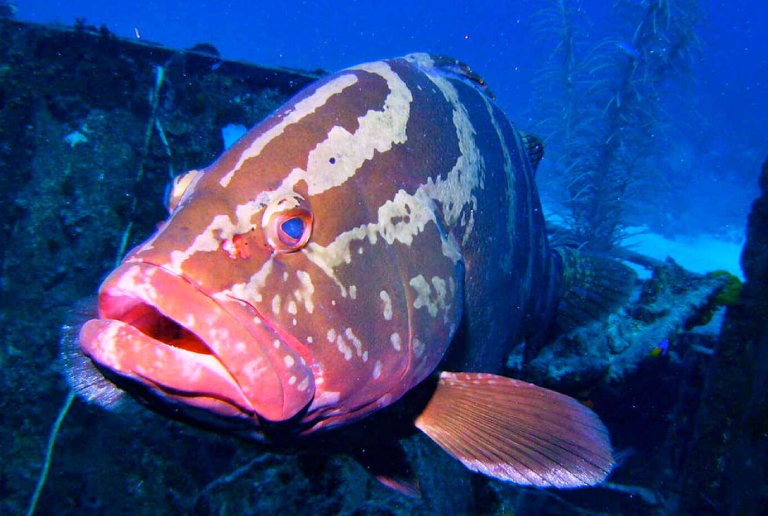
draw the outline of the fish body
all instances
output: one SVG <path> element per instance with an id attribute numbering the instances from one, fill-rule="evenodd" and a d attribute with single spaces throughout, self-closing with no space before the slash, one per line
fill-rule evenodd
<path id="1" fill-rule="evenodd" d="M 269 427 L 277 424 L 294 439 L 347 425 L 395 403 L 431 375 L 442 372 L 433 397 L 415 425 L 473 470 L 525 484 L 575 486 L 598 482 L 613 465 L 607 431 L 592 412 L 566 396 L 500 376 L 511 346 L 546 333 L 561 292 L 563 260 L 549 249 L 527 141 L 492 100 L 481 81 L 455 60 L 416 54 L 345 69 L 310 86 L 254 128 L 206 169 L 191 171 L 176 180 L 168 202 L 170 217 L 151 238 L 131 251 L 103 283 L 98 294 L 98 316 L 84 323 L 75 342 L 84 359 L 113 383 L 156 406 L 169 406 L 192 422 L 207 422 L 265 442 L 270 440 Z M 473 410 L 485 405 L 494 413 L 493 421 L 447 431 L 442 425 L 453 416 L 482 420 Z M 491 462 L 464 448 L 470 442 L 498 451 Z M 512 437 L 541 459 L 526 461 L 508 444 Z M 74 373 L 73 385 L 97 402 L 100 394 Z M 538 444 L 530 432 L 544 426 L 549 444 Z"/>

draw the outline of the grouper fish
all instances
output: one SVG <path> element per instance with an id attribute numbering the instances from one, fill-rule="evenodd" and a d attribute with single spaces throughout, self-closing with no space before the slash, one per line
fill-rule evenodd
<path id="1" fill-rule="evenodd" d="M 130 252 L 101 285 L 94 315 L 62 340 L 70 383 L 84 398 L 110 407 L 126 393 L 154 409 L 190 423 L 280 446 L 353 429 L 379 413 L 404 418 L 472 471 L 524 485 L 564 487 L 592 486 L 606 478 L 614 463 L 607 429 L 594 412 L 570 397 L 501 375 L 512 346 L 541 342 L 559 318 L 578 319 L 574 312 L 599 312 L 624 298 L 633 280 L 617 265 L 600 266 L 606 259 L 582 259 L 575 250 L 549 248 L 533 170 L 541 155 L 541 141 L 516 129 L 494 101 L 482 80 L 459 61 L 420 53 L 351 67 L 314 83 L 256 126 L 207 168 L 190 171 L 176 179 L 166 202 L 170 215 L 153 236 Z M 411 478 L 378 469 L 371 455 L 350 450 L 384 483 L 412 495 L 416 490 Z M 410 410 L 391 410 L 407 403 Z"/>

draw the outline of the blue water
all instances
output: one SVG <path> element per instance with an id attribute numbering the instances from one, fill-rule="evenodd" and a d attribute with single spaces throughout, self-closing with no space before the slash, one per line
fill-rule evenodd
<path id="1" fill-rule="evenodd" d="M 204 41 L 213 44 L 224 57 L 272 66 L 335 70 L 363 62 L 420 51 L 452 56 L 465 61 L 484 77 L 510 118 L 526 128 L 537 119 L 537 101 L 531 85 L 537 70 L 548 60 L 549 44 L 532 34 L 532 15 L 542 4 L 528 1 L 417 1 L 257 2 L 240 0 L 187 2 L 178 0 L 109 2 L 29 0 L 19 3 L 19 19 L 72 25 L 76 18 L 85 18 L 88 24 L 104 25 L 118 35 L 185 48 Z M 690 177 L 679 186 L 681 207 L 689 217 L 669 227 L 671 232 L 695 232 L 738 233 L 750 200 L 755 196 L 757 172 L 768 151 L 765 116 L 768 112 L 768 46 L 762 26 L 768 18 L 768 3 L 761 0 L 739 1 L 701 1 L 702 20 L 698 25 L 700 47 L 689 80 L 672 85 L 676 97 L 666 107 L 672 119 L 673 142 L 666 165 L 668 175 L 683 174 Z M 613 36 L 622 49 L 631 36 L 625 28 L 622 32 L 610 7 L 611 1 L 585 0 L 580 5 L 591 24 L 587 29 L 588 37 Z M 643 0 L 633 0 L 625 3 L 643 5 Z"/>

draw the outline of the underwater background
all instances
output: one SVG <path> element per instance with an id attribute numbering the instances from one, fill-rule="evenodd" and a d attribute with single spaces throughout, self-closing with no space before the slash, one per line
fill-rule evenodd
<path id="1" fill-rule="evenodd" d="M 759 174 L 768 154 L 768 46 L 764 34 L 768 5 L 761 1 L 630 0 L 602 1 L 545 0 L 528 2 L 176 2 L 2 2 L 0 69 L 1 263 L 0 514 L 170 514 L 334 514 L 357 515 L 444 514 L 768 514 L 768 486 L 763 478 L 768 461 L 768 280 L 766 263 L 768 216 L 764 197 L 768 171 Z M 620 255 L 636 265 L 641 278 L 636 299 L 619 315 L 554 343 L 530 365 L 531 381 L 567 393 L 593 408 L 608 425 L 621 462 L 605 486 L 573 491 L 529 490 L 471 474 L 420 435 L 405 441 L 406 451 L 421 480 L 423 499 L 411 500 L 382 487 L 349 458 L 271 454 L 232 439 L 195 430 L 148 413 L 125 418 L 69 398 L 57 352 L 61 326 L 70 320 L 79 300 L 93 294 L 118 257 L 149 235 L 164 216 L 163 190 L 171 175 L 209 164 L 231 141 L 313 80 L 347 66 L 418 51 L 451 56 L 468 63 L 487 83 L 497 102 L 518 127 L 543 137 L 546 153 L 536 176 L 554 239 L 566 245 Z M 510 375 L 520 371 L 521 356 L 511 356 Z M 34 24 L 62 24 L 52 30 Z"/>

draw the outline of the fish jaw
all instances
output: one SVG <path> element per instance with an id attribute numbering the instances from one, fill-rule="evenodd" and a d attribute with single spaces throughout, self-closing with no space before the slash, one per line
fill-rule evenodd
<path id="1" fill-rule="evenodd" d="M 172 401 L 221 415 L 248 419 L 257 424 L 259 418 L 274 421 L 284 421 L 293 417 L 311 402 L 314 392 L 313 375 L 305 359 L 293 350 L 285 335 L 278 335 L 266 324 L 234 316 L 218 302 L 187 280 L 159 266 L 144 262 L 127 262 L 117 269 L 104 281 L 99 292 L 99 318 L 88 321 L 80 330 L 80 347 L 98 365 L 118 376 L 131 379 Z"/>

